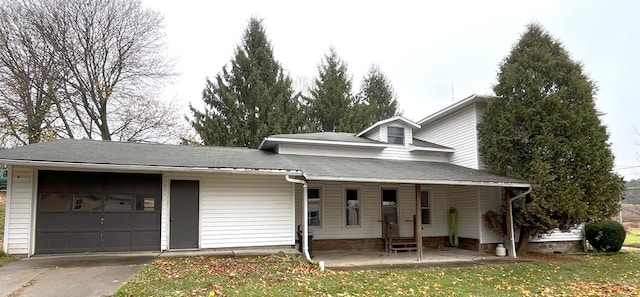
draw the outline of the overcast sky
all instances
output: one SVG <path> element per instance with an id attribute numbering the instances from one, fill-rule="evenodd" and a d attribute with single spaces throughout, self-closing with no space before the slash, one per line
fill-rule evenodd
<path id="1" fill-rule="evenodd" d="M 262 18 L 276 58 L 298 84 L 312 81 L 317 73 L 317 66 L 331 45 L 346 63 L 353 78 L 355 94 L 370 64 L 378 64 L 391 80 L 405 117 L 416 121 L 454 102 L 474 94 L 491 94 L 499 63 L 509 53 L 529 22 L 538 22 L 563 43 L 574 59 L 583 63 L 586 72 L 599 86 L 596 103 L 598 109 L 607 114 L 601 118 L 608 127 L 618 170 L 627 179 L 640 176 L 640 137 L 636 131 L 640 126 L 640 105 L 636 90 L 640 81 L 640 1 L 529 1 L 525 4 L 518 1 L 236 1 L 143 0 L 144 4 L 162 13 L 165 18 L 169 54 L 177 59 L 176 71 L 180 73 L 174 84 L 166 88 L 165 98 L 178 101 L 184 105 L 202 106 L 201 94 L 207 77 L 214 77 L 230 59 L 251 16 Z"/>

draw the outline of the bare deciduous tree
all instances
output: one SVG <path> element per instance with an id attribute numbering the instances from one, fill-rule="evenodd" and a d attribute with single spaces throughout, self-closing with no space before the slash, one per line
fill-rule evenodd
<path id="1" fill-rule="evenodd" d="M 17 56 L 14 66 L 35 63 L 26 74 L 11 70 L 11 59 L 0 60 L 2 72 L 16 81 L 32 81 L 32 85 L 27 85 L 31 94 L 31 98 L 22 109 L 9 106 L 6 115 L 0 114 L 2 121 L 17 127 L 24 127 L 26 122 L 32 121 L 32 126 L 44 127 L 51 136 L 75 138 L 100 138 L 105 140 L 140 141 L 155 141 L 175 136 L 176 123 L 181 118 L 176 107 L 155 100 L 161 90 L 160 86 L 172 78 L 172 62 L 165 54 L 163 18 L 159 13 L 143 7 L 138 0 L 23 0 L 16 2 L 2 2 L 3 6 L 15 8 L 2 10 L 2 30 L 19 37 L 9 39 L 1 46 L 13 49 Z M 26 94 L 24 83 L 6 86 L 2 91 L 11 92 L 14 98 L 21 92 Z M 30 127 L 28 135 L 34 134 L 33 142 L 39 141 L 43 132 Z M 20 116 L 19 121 L 13 119 L 16 115 Z M 21 30 L 20 25 L 30 30 Z M 37 57 L 33 62 L 30 55 Z M 31 53 L 31 46 L 37 52 Z"/>
<path id="2" fill-rule="evenodd" d="M 54 101 L 55 93 L 62 87 L 61 71 L 51 46 L 45 42 L 37 29 L 31 21 L 34 15 L 22 2 L 0 2 L 0 125 L 2 129 L 2 142 L 15 145 L 33 143 L 52 137 L 53 125 L 55 117 L 50 111 Z"/>

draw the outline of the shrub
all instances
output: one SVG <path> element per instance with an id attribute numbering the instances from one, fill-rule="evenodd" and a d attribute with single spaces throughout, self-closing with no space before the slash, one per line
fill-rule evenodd
<path id="1" fill-rule="evenodd" d="M 616 252 L 620 250 L 625 239 L 626 235 L 624 228 L 620 223 L 612 220 L 601 220 L 603 221 L 588 222 L 585 227 L 585 236 L 588 241 L 596 250 L 606 252 Z"/>

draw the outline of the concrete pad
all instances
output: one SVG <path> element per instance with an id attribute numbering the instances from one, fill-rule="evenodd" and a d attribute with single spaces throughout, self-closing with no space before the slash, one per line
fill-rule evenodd
<path id="1" fill-rule="evenodd" d="M 144 265 L 134 264 L 135 265 L 117 266 L 78 267 L 58 268 L 50 268 L 35 281 L 33 285 L 25 287 L 19 297 L 58 296 L 78 297 L 91 296 L 111 296 L 127 280 L 141 269 Z"/>
<path id="2" fill-rule="evenodd" d="M 239 248 L 237 249 L 219 249 L 187 250 L 164 251 L 159 257 L 185 257 L 204 256 L 225 257 L 229 258 L 234 257 L 247 257 L 264 256 L 280 254 L 300 254 L 297 250 L 290 248 Z"/>
<path id="3" fill-rule="evenodd" d="M 0 296 L 110 296 L 127 280 L 141 269 L 144 264 L 148 263 L 157 257 L 158 253 L 140 253 L 92 254 L 78 254 L 55 256 L 37 256 L 22 259 L 6 264 L 0 268 Z"/>
<path id="4" fill-rule="evenodd" d="M 491 254 L 483 253 L 455 248 L 445 248 L 441 249 L 428 249 L 423 252 L 422 262 L 417 260 L 417 254 L 414 252 L 390 253 L 371 251 L 356 251 L 314 252 L 314 261 L 324 261 L 325 268 L 338 270 L 371 269 L 406 268 L 431 267 L 452 267 L 476 265 L 508 263 L 516 261 L 522 261 L 522 259 L 514 259 L 503 257 L 498 257 Z"/>

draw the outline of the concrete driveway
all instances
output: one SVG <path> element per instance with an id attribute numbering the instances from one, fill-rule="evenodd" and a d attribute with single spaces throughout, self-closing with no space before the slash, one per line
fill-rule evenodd
<path id="1" fill-rule="evenodd" d="M 19 296 L 23 297 L 32 296 L 110 296 L 125 282 L 142 268 L 143 264 L 149 263 L 161 253 L 143 252 L 145 253 L 107 254 L 81 254 L 58 256 L 37 256 L 22 259 L 6 264 L 0 268 L 0 296 Z"/>

